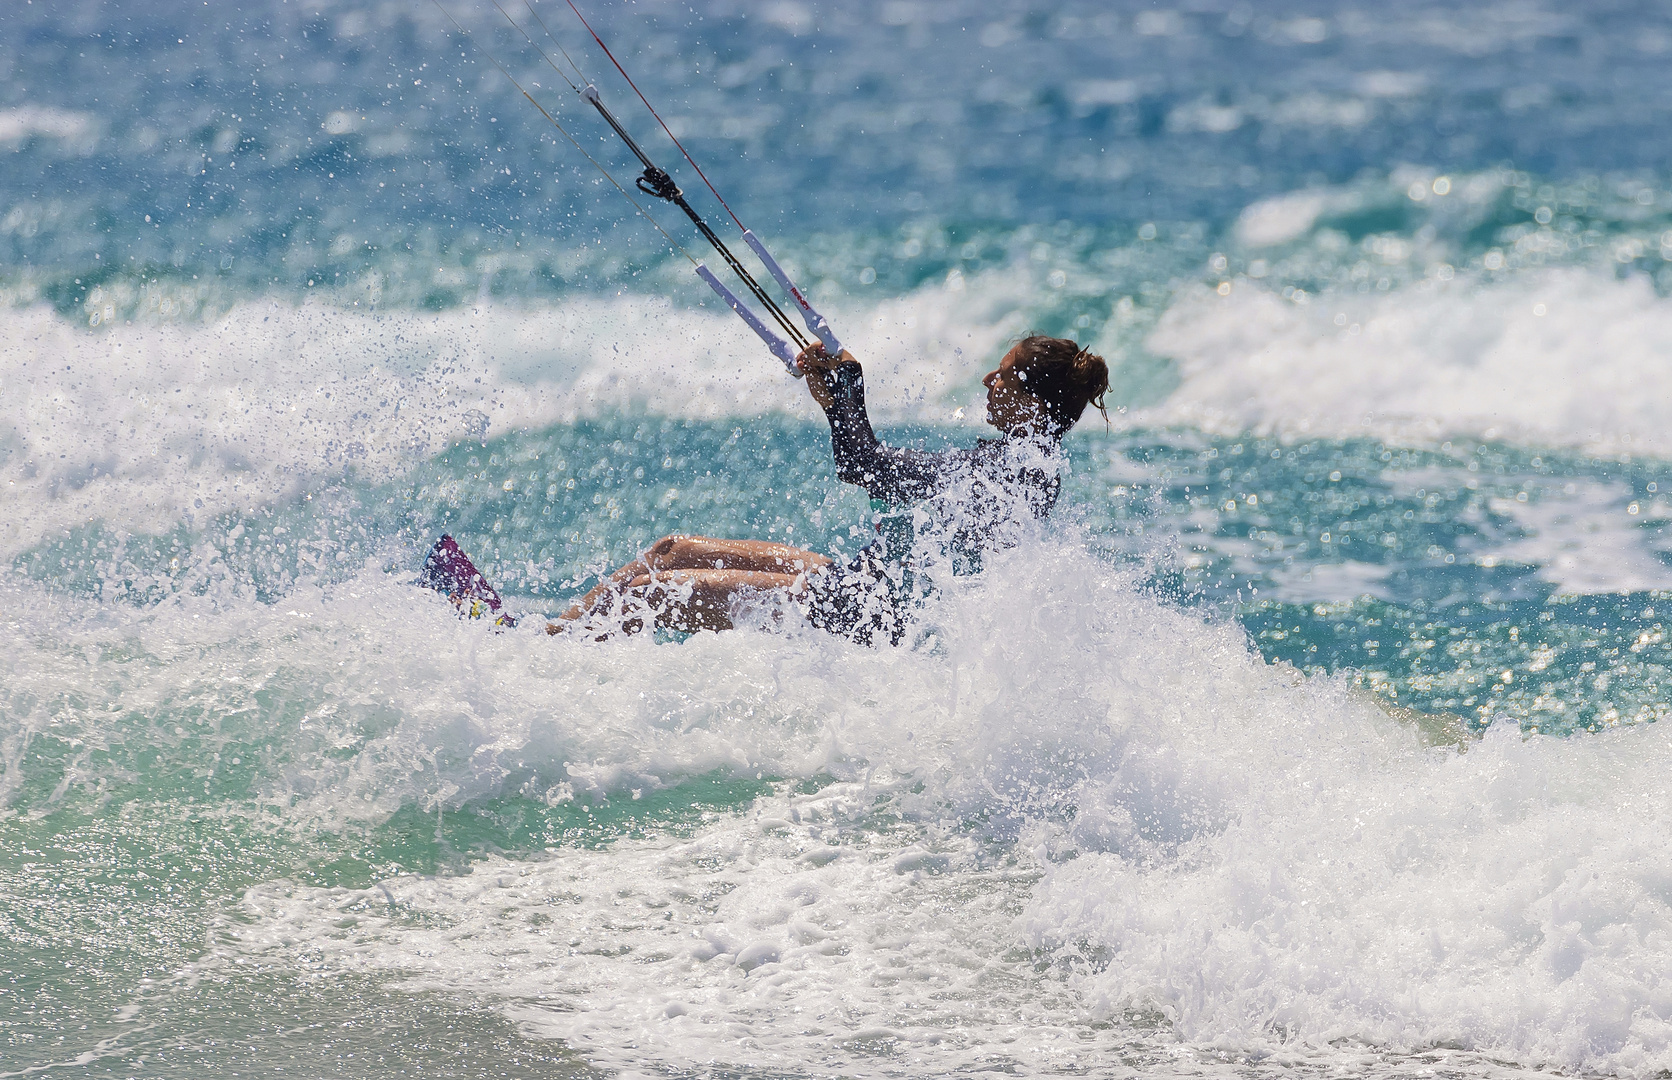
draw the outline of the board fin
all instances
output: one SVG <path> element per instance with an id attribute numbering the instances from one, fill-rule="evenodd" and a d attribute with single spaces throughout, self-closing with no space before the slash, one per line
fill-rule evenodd
<path id="1" fill-rule="evenodd" d="M 516 618 L 505 610 L 500 596 L 449 535 L 444 534 L 436 542 L 426 558 L 417 583 L 446 595 L 463 617 L 474 619 L 492 616 L 494 625 L 509 627 L 516 625 Z"/>

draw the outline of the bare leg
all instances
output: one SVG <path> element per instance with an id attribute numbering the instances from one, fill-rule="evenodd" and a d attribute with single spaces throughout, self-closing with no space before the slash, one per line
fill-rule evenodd
<path id="1" fill-rule="evenodd" d="M 796 589 L 801 575 L 830 565 L 830 558 L 808 550 L 774 542 L 673 535 L 658 540 L 638 558 L 620 568 L 560 616 L 560 622 L 570 622 L 594 611 L 614 598 L 632 593 L 654 607 L 661 607 L 671 596 L 663 585 L 692 586 L 691 598 L 674 602 L 658 616 L 658 624 L 677 629 L 730 629 L 729 607 L 732 596 L 740 590 Z M 561 626 L 548 623 L 548 633 L 557 633 Z"/>
<path id="2" fill-rule="evenodd" d="M 771 573 L 758 571 L 693 569 L 672 571 L 652 577 L 648 575 L 632 580 L 626 591 L 645 602 L 654 612 L 657 627 L 690 632 L 701 630 L 727 630 L 733 628 L 731 614 L 735 598 L 742 591 L 762 592 L 776 590 L 792 597 L 805 593 L 805 580 L 799 575 Z"/>
<path id="3" fill-rule="evenodd" d="M 659 539 L 637 559 L 625 565 L 611 576 L 615 581 L 625 581 L 643 574 L 685 569 L 731 569 L 794 574 L 830 563 L 826 556 L 786 544 L 750 539 L 725 539 L 675 534 Z"/>

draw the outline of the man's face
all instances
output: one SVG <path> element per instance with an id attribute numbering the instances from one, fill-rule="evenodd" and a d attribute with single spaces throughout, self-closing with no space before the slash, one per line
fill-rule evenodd
<path id="1" fill-rule="evenodd" d="M 1046 414 L 1044 403 L 1027 389 L 1021 372 L 1016 369 L 1019 346 L 1009 351 L 1001 361 L 999 367 L 984 377 L 983 382 L 987 389 L 987 420 L 993 427 L 1006 434 L 1020 434 L 1041 428 Z"/>

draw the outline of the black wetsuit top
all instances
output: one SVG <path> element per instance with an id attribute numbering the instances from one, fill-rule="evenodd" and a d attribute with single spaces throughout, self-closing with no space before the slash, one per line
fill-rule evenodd
<path id="1" fill-rule="evenodd" d="M 834 399 L 827 412 L 837 473 L 841 481 L 863 487 L 875 501 L 899 508 L 945 494 L 949 498 L 936 517 L 948 518 L 950 548 L 959 561 L 979 566 L 979 551 L 1006 543 L 998 533 L 1005 522 L 1017 519 L 1020 506 L 1027 506 L 1033 518 L 1045 518 L 1054 507 L 1061 485 L 1052 461 L 1057 451 L 1057 440 L 980 439 L 974 447 L 929 451 L 886 446 L 876 438 L 867 415 L 861 366 L 850 360 L 834 368 L 830 381 Z"/>
<path id="2" fill-rule="evenodd" d="M 810 576 L 808 618 L 815 626 L 866 645 L 884 639 L 900 644 L 907 632 L 912 608 L 925 595 L 929 580 L 919 576 L 937 563 L 957 575 L 980 570 L 983 552 L 1014 544 L 1018 524 L 1048 515 L 1058 498 L 1057 441 L 1013 438 L 979 440 L 975 447 L 928 451 L 886 446 L 877 439 L 866 412 L 861 365 L 849 360 L 831 371 L 832 404 L 826 409 L 838 477 L 869 492 L 879 538 L 847 562 Z"/>

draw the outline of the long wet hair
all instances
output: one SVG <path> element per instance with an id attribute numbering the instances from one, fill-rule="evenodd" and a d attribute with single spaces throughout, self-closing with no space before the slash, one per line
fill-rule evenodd
<path id="1" fill-rule="evenodd" d="M 1053 434 L 1060 436 L 1074 426 L 1088 405 L 1094 405 L 1107 421 L 1104 397 L 1110 387 L 1108 367 L 1104 359 L 1072 340 L 1031 333 L 1018 343 L 1014 368 L 1027 390 L 1041 400 L 1055 429 Z"/>

